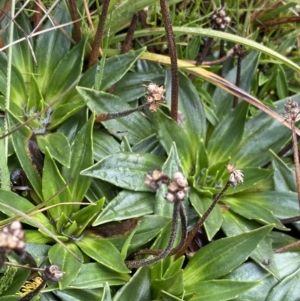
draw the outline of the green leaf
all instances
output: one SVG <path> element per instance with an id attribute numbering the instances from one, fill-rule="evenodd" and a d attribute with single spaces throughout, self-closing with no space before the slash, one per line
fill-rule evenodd
<path id="1" fill-rule="evenodd" d="M 274 152 L 278 152 L 286 142 L 290 140 L 291 135 L 291 131 L 273 118 L 263 113 L 259 113 L 259 114 L 246 123 L 244 134 L 238 152 L 233 157 L 232 162 L 235 162 L 240 169 L 245 166 L 258 167 L 266 165 L 271 160 L 269 150 L 271 148 Z M 286 103 L 287 99 L 275 102 L 276 110 L 281 115 L 284 111 L 284 106 Z M 298 101 L 300 100 L 300 94 L 294 97 L 293 100 Z"/>
<path id="2" fill-rule="evenodd" d="M 263 224 L 273 224 L 275 228 L 285 231 L 289 230 L 274 216 L 273 212 L 251 201 L 251 194 L 247 195 L 248 196 L 242 195 L 234 197 L 227 197 L 222 200 L 222 202 L 229 206 L 231 210 L 246 218 L 255 220 Z"/>
<path id="3" fill-rule="evenodd" d="M 110 288 L 107 282 L 105 282 L 103 294 L 101 301 L 112 301 Z"/>
<path id="4" fill-rule="evenodd" d="M 100 212 L 104 204 L 105 198 L 101 199 L 95 203 L 87 206 L 72 215 L 72 220 L 76 222 L 78 226 L 78 228 L 76 232 L 74 232 L 74 235 L 78 237 L 79 236 L 80 236 L 87 226 L 90 226 L 93 221 Z"/>
<path id="5" fill-rule="evenodd" d="M 130 278 L 129 274 L 120 273 L 116 272 L 97 263 L 88 263 L 83 265 L 78 275 L 70 285 L 70 288 L 83 289 L 91 289 L 101 287 L 103 287 L 106 282 L 111 286 L 122 285 L 126 283 Z"/>
<path id="6" fill-rule="evenodd" d="M 42 182 L 43 192 L 43 196 L 45 200 L 52 199 L 48 204 L 50 206 L 59 204 L 65 202 L 70 202 L 72 201 L 69 187 L 67 186 L 58 194 L 56 193 L 64 187 L 66 183 L 50 154 L 48 149 L 46 146 L 43 174 Z M 57 206 L 53 208 L 48 209 L 48 211 L 51 215 L 54 220 L 57 220 L 63 212 L 67 216 L 69 216 L 73 210 L 72 205 L 63 205 L 61 206 Z M 57 194 L 54 198 L 53 196 L 56 194 Z"/>
<path id="7" fill-rule="evenodd" d="M 130 281 L 123 286 L 116 294 L 114 297 L 114 301 L 136 300 L 143 301 L 150 301 L 151 299 L 151 295 L 150 284 L 151 286 L 149 271 L 149 267 L 146 266 L 141 268 L 131 277 Z"/>
<path id="8" fill-rule="evenodd" d="M 158 139 L 168 154 L 169 154 L 174 141 L 177 148 L 179 158 L 181 161 L 182 166 L 186 175 L 190 173 L 192 166 L 196 156 L 196 150 L 193 157 L 191 153 L 191 147 L 190 141 L 187 136 L 183 129 L 172 119 L 164 114 L 160 109 L 153 116 L 153 120 L 156 133 Z"/>
<path id="9" fill-rule="evenodd" d="M 211 241 L 214 236 L 220 228 L 222 224 L 223 220 L 221 210 L 219 205 L 217 205 L 212 211 L 209 215 L 204 224 L 208 240 Z M 192 204 L 199 216 L 202 216 L 206 211 L 211 204 L 213 200 L 204 196 L 203 197 L 198 194 L 196 190 L 192 189 L 191 190 L 189 194 L 189 198 Z"/>
<path id="10" fill-rule="evenodd" d="M 109 222 L 114 221 L 118 221 L 131 218 L 153 213 L 153 209 L 155 201 L 154 193 L 125 191 L 121 191 L 105 208 L 93 223 L 93 226 L 95 226 Z"/>
<path id="11" fill-rule="evenodd" d="M 106 157 L 94 165 L 81 172 L 81 175 L 98 178 L 123 188 L 136 191 L 147 191 L 151 190 L 144 184 L 145 177 L 148 172 L 161 167 L 163 163 L 162 159 L 154 155 L 149 154 L 145 153 L 131 153 L 121 152 Z"/>
<path id="12" fill-rule="evenodd" d="M 171 294 L 177 295 L 182 295 L 184 290 L 183 283 L 183 271 L 181 270 L 176 273 L 168 278 L 158 279 L 153 279 L 151 280 L 152 298 L 158 299 L 161 295 L 161 291 L 163 290 Z"/>
<path id="13" fill-rule="evenodd" d="M 231 280 L 221 279 L 223 280 L 217 280 L 203 281 L 199 282 L 195 285 L 189 288 L 191 292 L 197 294 L 190 301 L 202 301 L 206 300 L 215 301 L 232 300 L 234 299 L 243 293 L 256 286 L 260 283 L 258 282 L 246 282 L 241 281 Z"/>
<path id="14" fill-rule="evenodd" d="M 26 199 L 10 191 L 6 191 L 0 188 L 0 211 L 10 217 L 15 216 L 16 214 L 9 210 L 1 206 L 1 204 L 4 204 L 9 206 L 13 206 L 13 208 L 25 213 L 30 210 L 34 209 L 34 205 Z M 49 221 L 44 214 L 40 213 L 38 213 L 31 216 L 32 219 L 37 221 L 43 224 L 45 224 L 49 223 Z M 24 223 L 27 223 L 34 226 L 34 224 L 28 220 L 24 220 Z"/>
<path id="15" fill-rule="evenodd" d="M 54 132 L 56 133 L 51 133 L 43 136 L 39 135 L 37 136 L 38 144 L 42 152 L 45 153 L 45 151 L 46 147 L 47 147 L 52 158 L 53 158 L 63 165 L 69 168 L 70 166 L 71 154 L 71 150 L 70 145 L 68 140 L 64 134 L 59 132 Z"/>
<path id="16" fill-rule="evenodd" d="M 81 240 L 76 242 L 76 243 L 83 252 L 98 262 L 111 269 L 117 272 L 124 273 L 128 273 L 129 271 L 126 266 L 121 256 L 120 252 L 116 249 L 114 245 L 108 241 L 101 239 L 97 239 L 85 236 Z"/>
<path id="17" fill-rule="evenodd" d="M 209 161 L 211 165 L 212 165 L 227 158 L 232 155 L 233 151 L 234 153 L 238 147 L 242 137 L 244 130 L 246 119 L 246 113 L 247 115 L 249 105 L 245 102 L 241 102 L 236 108 L 230 111 L 226 114 L 218 125 L 215 129 L 208 143 L 207 149 L 209 156 Z"/>
<path id="18" fill-rule="evenodd" d="M 12 140 L 15 151 L 22 167 L 29 181 L 33 188 L 35 193 L 37 194 L 40 199 L 42 199 L 42 186 L 41 179 L 37 171 L 33 165 L 30 154 L 28 146 L 28 142 L 32 134 L 31 130 L 27 126 L 23 126 L 22 128 L 12 134 Z M 9 121 L 10 126 L 15 126 L 21 123 L 12 113 L 6 115 Z"/>
<path id="19" fill-rule="evenodd" d="M 269 237 L 265 237 L 259 244 L 255 250 L 252 253 L 250 257 L 258 264 L 263 268 L 272 274 L 279 280 L 280 276 L 275 262 L 273 248 L 270 241 Z M 223 217 L 224 221 L 222 225 L 222 229 L 227 236 L 232 236 L 256 229 L 260 226 L 256 221 L 250 221 L 236 214 L 230 210 L 223 211 Z M 270 260 L 270 264 L 266 265 L 262 263 L 266 260 Z"/>
<path id="20" fill-rule="evenodd" d="M 201 139 L 204 139 L 206 134 L 206 120 L 204 110 L 202 103 L 195 86 L 189 78 L 183 74 L 184 73 L 179 72 L 179 83 L 180 81 L 179 90 L 178 100 L 179 108 L 179 113 L 180 125 L 187 136 L 188 141 L 189 140 L 192 147 L 190 151 L 195 152 Z M 171 72 L 169 69 L 166 73 L 165 83 L 166 91 L 166 98 L 169 105 L 171 105 Z"/>
<path id="21" fill-rule="evenodd" d="M 39 35 L 36 41 L 35 46 L 35 52 L 38 64 L 38 65 L 35 69 L 34 73 L 39 75 L 41 75 L 37 77 L 38 82 L 44 96 L 46 91 L 50 91 L 57 83 L 53 86 L 49 86 L 49 80 L 61 60 L 69 49 L 71 44 L 71 41 L 65 35 L 61 30 L 52 30 L 45 33 Z M 66 7 L 65 3 L 61 2 L 57 7 L 53 16 L 58 24 L 62 24 L 70 21 L 69 13 Z M 43 27 L 45 29 L 53 27 L 53 22 L 49 19 Z M 64 26 L 64 31 L 71 35 L 71 26 Z"/>
<path id="22" fill-rule="evenodd" d="M 87 38 L 82 38 L 81 41 L 68 52 L 67 52 L 59 62 L 51 74 L 51 76 L 49 79 L 47 90 L 45 94 L 45 100 L 48 104 L 69 88 L 75 81 L 79 79 L 82 71 L 83 58 L 84 54 L 84 50 Z M 69 101 L 69 95 L 65 95 L 61 101 L 60 99 L 60 103 L 64 103 L 65 101 Z"/>
<path id="23" fill-rule="evenodd" d="M 295 175 L 295 172 L 290 169 L 281 158 L 280 158 L 271 150 L 270 150 L 272 157 L 272 166 L 275 170 L 273 178 L 274 180 L 275 190 L 280 191 L 292 191 L 296 192 L 297 191 Z"/>
<path id="24" fill-rule="evenodd" d="M 279 99 L 282 99 L 289 96 L 289 93 L 287 80 L 286 73 L 283 68 L 279 63 L 277 66 L 277 68 L 276 85 L 277 91 L 277 95 Z"/>
<path id="25" fill-rule="evenodd" d="M 121 140 L 125 132 L 128 139 L 131 144 L 134 144 L 147 137 L 151 135 L 152 133 L 150 122 L 139 112 L 135 112 L 127 116 L 120 118 L 109 120 L 102 123 L 108 131 Z M 78 91 L 85 101 L 90 110 L 96 112 L 96 114 L 109 113 L 116 113 L 132 109 L 125 101 L 118 97 L 114 95 L 107 93 L 90 89 L 80 87 L 76 87 Z"/>
<path id="26" fill-rule="evenodd" d="M 233 237 L 221 239 L 211 243 L 200 250 L 191 258 L 184 271 L 184 281 L 185 289 L 189 291 L 191 286 L 202 280 L 206 280 L 215 279 L 225 275 L 237 267 L 249 257 L 252 251 L 256 248 L 259 243 L 271 230 L 273 226 L 272 225 L 268 225 L 255 230 L 238 235 Z"/>
<path id="27" fill-rule="evenodd" d="M 28 87 L 28 99 L 26 105 L 26 111 L 28 112 L 33 109 L 37 110 L 35 111 L 40 111 L 44 109 L 44 100 L 37 82 L 36 77 L 32 74 L 30 77 L 30 81 Z"/>
<path id="28" fill-rule="evenodd" d="M 103 77 L 101 84 L 101 91 L 105 91 L 120 80 L 134 64 L 137 61 L 141 54 L 145 52 L 146 48 L 141 48 L 139 50 L 120 55 L 117 55 L 113 57 L 106 59 L 104 68 Z"/>
<path id="29" fill-rule="evenodd" d="M 72 151 L 70 168 L 63 167 L 62 174 L 66 181 L 72 180 L 69 186 L 71 194 L 71 200 L 79 202 L 82 201 L 88 189 L 92 179 L 81 175 L 80 172 L 84 169 L 91 166 L 93 164 L 92 133 L 94 121 L 94 114 L 92 114 L 88 122 L 79 130 L 71 147 L 71 153 Z M 73 205 L 73 212 L 79 209 L 79 205 Z"/>
<path id="30" fill-rule="evenodd" d="M 83 258 L 82 254 L 78 248 L 75 244 L 68 244 L 68 246 L 76 255 L 81 261 L 79 261 L 62 247 L 61 245 L 55 244 L 49 250 L 49 259 L 50 263 L 58 266 L 60 270 L 64 272 L 64 276 L 59 282 L 59 286 L 60 290 L 67 288 L 76 278 L 79 273 L 81 269 L 83 264 L 82 265 Z"/>

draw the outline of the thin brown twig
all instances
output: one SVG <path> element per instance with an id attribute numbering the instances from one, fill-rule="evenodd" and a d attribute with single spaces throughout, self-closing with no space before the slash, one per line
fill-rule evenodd
<path id="1" fill-rule="evenodd" d="M 167 4 L 166 0 L 160 0 L 161 11 L 167 38 L 168 42 L 168 46 L 170 55 L 171 65 L 172 80 L 171 103 L 171 111 L 170 115 L 177 123 L 178 119 L 178 105 L 179 83 L 179 79 L 178 66 L 175 39 L 170 18 Z"/>
<path id="2" fill-rule="evenodd" d="M 293 151 L 295 168 L 295 172 L 297 187 L 298 198 L 299 208 L 300 206 L 300 170 L 299 157 L 298 150 L 297 135 L 295 129 L 295 120 L 292 120 L 291 125 L 292 135 L 293 147 Z"/>
<path id="3" fill-rule="evenodd" d="M 77 10 L 77 5 L 75 0 L 70 0 L 68 1 L 70 13 L 71 17 L 74 22 L 74 28 L 75 40 L 77 44 L 81 39 L 81 27 L 79 22 L 76 21 L 80 20 L 80 17 Z"/>
<path id="4" fill-rule="evenodd" d="M 100 17 L 97 29 L 95 36 L 94 43 L 92 47 L 91 53 L 88 64 L 88 67 L 90 67 L 97 63 L 99 54 L 99 49 L 101 45 L 103 36 L 106 19 L 107 17 L 110 0 L 105 0 L 103 3 L 101 17 Z"/>

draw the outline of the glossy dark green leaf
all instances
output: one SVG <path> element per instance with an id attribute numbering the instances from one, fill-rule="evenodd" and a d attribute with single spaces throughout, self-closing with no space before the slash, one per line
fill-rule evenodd
<path id="1" fill-rule="evenodd" d="M 291 131 L 273 118 L 264 113 L 260 113 L 247 122 L 242 140 L 238 152 L 233 157 L 232 162 L 235 162 L 239 168 L 246 167 L 260 167 L 266 165 L 271 160 L 271 156 L 269 150 L 270 149 L 277 153 L 286 143 L 291 137 Z M 286 104 L 287 99 L 283 99 L 273 104 L 276 105 L 275 111 L 281 115 L 284 111 L 284 104 Z M 300 100 L 300 94 L 294 96 L 293 100 L 298 101 Z"/>
<path id="2" fill-rule="evenodd" d="M 218 241 L 213 242 L 199 250 L 191 259 L 184 270 L 184 281 L 185 289 L 189 291 L 191 286 L 202 280 L 209 280 L 218 278 L 227 274 L 246 260 L 259 243 L 272 229 L 272 225 L 268 225 L 255 230 L 232 237 L 216 240 Z"/>
<path id="3" fill-rule="evenodd" d="M 121 152 L 105 157 L 105 158 L 89 168 L 88 168 L 81 172 L 81 175 L 98 178 L 123 188 L 136 191 L 149 191 L 150 189 L 144 184 L 145 176 L 148 172 L 161 167 L 163 163 L 162 159 L 154 155 L 149 154 L 145 153 L 131 153 Z"/>
<path id="4" fill-rule="evenodd" d="M 26 88 L 24 80 L 22 75 L 16 66 L 12 65 L 11 68 L 11 81 L 14 85 L 11 85 L 11 99 L 14 103 L 20 107 L 24 106 L 24 102 L 27 98 Z M 7 57 L 5 53 L 4 52 L 0 52 L 0 90 L 3 95 L 5 95 L 6 91 L 7 83 L 6 77 L 7 63 Z"/>
<path id="5" fill-rule="evenodd" d="M 209 140 L 208 144 L 207 149 L 209 156 L 209 161 L 212 165 L 229 157 L 235 152 L 238 147 L 241 140 L 243 134 L 246 121 L 246 117 L 248 110 L 249 105 L 245 102 L 241 102 L 238 106 L 227 113 L 222 119 L 215 129 L 212 135 Z"/>
<path id="6" fill-rule="evenodd" d="M 260 226 L 256 221 L 250 221 L 236 214 L 230 210 L 225 210 L 223 213 L 223 217 L 224 221 L 222 225 L 222 229 L 227 236 L 232 236 L 256 229 Z M 257 247 L 252 253 L 250 257 L 258 264 L 272 274 L 279 280 L 280 276 L 275 262 L 273 250 L 269 237 L 265 237 L 260 243 Z M 269 265 L 264 264 L 265 260 L 270 261 Z"/>
<path id="7" fill-rule="evenodd" d="M 293 273 L 286 277 L 273 287 L 265 301 L 282 301 L 284 300 L 295 301 L 299 300 L 299 296 L 300 292 L 299 284 L 300 270 L 298 269 L 297 271 Z"/>
<path id="8" fill-rule="evenodd" d="M 87 226 L 90 226 L 97 215 L 99 215 L 102 208 L 104 204 L 105 199 L 103 198 L 98 201 L 92 205 L 92 204 L 83 208 L 76 212 L 72 215 L 72 220 L 77 222 L 78 228 L 74 235 L 79 236 L 80 236 Z"/>
<path id="9" fill-rule="evenodd" d="M 65 202 L 72 202 L 71 194 L 70 190 L 56 165 L 47 148 L 46 148 L 44 164 L 42 183 L 43 187 L 42 189 L 43 193 L 43 196 L 45 200 L 52 198 L 50 202 L 46 203 L 50 206 L 59 204 Z M 57 206 L 53 208 L 48 209 L 48 211 L 51 215 L 54 220 L 58 219 L 63 212 L 67 216 L 69 216 L 73 210 L 71 205 L 63 205 L 61 206 Z M 64 187 L 66 186 L 61 192 L 57 194 L 58 191 Z M 55 198 L 53 196 L 56 194 Z"/>
<path id="10" fill-rule="evenodd" d="M 202 103 L 195 86 L 189 78 L 180 72 L 179 75 L 179 97 L 178 101 L 179 105 L 179 119 L 181 120 L 180 124 L 187 136 L 190 141 L 190 144 L 192 147 L 190 151 L 195 152 L 199 143 L 200 139 L 204 139 L 206 134 L 206 120 L 204 110 Z M 165 80 L 166 94 L 167 103 L 171 106 L 171 71 L 167 71 Z"/>
<path id="11" fill-rule="evenodd" d="M 151 299 L 151 293 L 150 284 L 151 286 L 149 271 L 149 267 L 146 266 L 139 269 L 131 278 L 128 283 L 127 283 L 118 291 L 114 297 L 114 301 L 136 300 L 143 301 L 150 301 Z"/>
<path id="12" fill-rule="evenodd" d="M 82 38 L 80 42 L 76 45 L 68 52 L 67 52 L 59 62 L 53 71 L 49 80 L 47 89 L 45 95 L 45 101 L 50 102 L 68 89 L 75 81 L 79 79 L 82 71 L 83 58 L 84 54 L 84 49 L 86 42 L 86 38 Z M 69 96 L 64 96 L 64 98 L 59 102 L 64 103 L 65 101 L 69 101 Z M 58 105 L 54 105 L 55 108 Z"/>
<path id="13" fill-rule="evenodd" d="M 15 216 L 15 213 L 1 206 L 1 204 L 4 204 L 12 207 L 24 213 L 34 208 L 34 205 L 26 199 L 10 191 L 6 191 L 0 188 L 0 207 L 0 211 L 6 214 L 7 216 L 12 217 L 10 216 Z M 32 216 L 31 217 L 31 218 L 38 221 L 43 224 L 45 224 L 49 223 L 49 221 L 43 213 L 38 213 Z M 24 221 L 24 222 L 33 225 L 29 220 Z"/>
<path id="14" fill-rule="evenodd" d="M 94 115 L 92 114 L 90 118 L 86 124 L 79 130 L 71 147 L 72 156 L 71 156 L 70 169 L 63 167 L 62 172 L 63 176 L 66 181 L 71 180 L 69 186 L 71 194 L 71 200 L 79 202 L 83 199 L 88 189 L 91 182 L 90 178 L 80 175 L 80 172 L 93 164 L 92 134 L 93 127 L 94 121 Z M 79 205 L 73 205 L 73 212 L 79 209 Z"/>
<path id="15" fill-rule="evenodd" d="M 156 133 L 158 139 L 168 154 L 170 151 L 174 142 L 175 142 L 180 160 L 185 173 L 187 175 L 189 174 L 192 167 L 193 161 L 196 156 L 196 152 L 194 158 L 191 152 L 191 148 L 192 146 L 188 137 L 182 128 L 173 120 L 169 117 L 164 114 L 160 109 L 153 115 L 153 120 Z"/>
<path id="16" fill-rule="evenodd" d="M 103 160 L 102 159 L 107 156 L 118 152 L 122 150 L 121 149 L 120 145 L 115 138 L 106 132 L 98 129 L 96 131 L 94 128 L 93 135 L 93 141 L 94 159 L 97 161 Z"/>
<path id="17" fill-rule="evenodd" d="M 120 139 L 125 135 L 126 135 L 130 143 L 134 144 L 147 137 L 152 134 L 151 126 L 148 120 L 140 112 L 136 112 L 127 116 L 120 118 L 109 120 L 102 123 L 105 127 L 113 135 Z M 116 113 L 131 109 L 131 107 L 123 100 L 115 95 L 103 92 L 90 89 L 86 89 L 81 87 L 77 87 L 78 91 L 86 102 L 90 110 L 94 111 L 98 114 L 107 113 Z"/>
<path id="18" fill-rule="evenodd" d="M 41 151 L 45 153 L 45 148 L 47 147 L 51 155 L 51 157 L 58 161 L 61 164 L 67 167 L 70 167 L 71 154 L 71 150 L 69 142 L 65 135 L 59 132 L 54 132 L 56 133 L 52 133 L 45 135 L 41 136 L 41 135 L 37 136 L 38 144 L 41 150 Z"/>
<path id="19" fill-rule="evenodd" d="M 44 94 L 46 90 L 50 91 L 50 89 L 56 87 L 49 86 L 49 80 L 60 61 L 70 48 L 71 42 L 64 34 L 61 30 L 53 30 L 39 35 L 36 41 L 35 48 L 35 54 L 37 59 L 38 65 L 35 69 L 35 74 L 41 75 L 37 77 L 38 82 L 43 94 Z M 65 4 L 66 3 L 61 2 L 57 7 L 53 16 L 58 24 L 62 24 L 70 21 L 69 13 Z M 53 27 L 52 21 L 48 19 L 46 23 L 43 27 L 44 29 L 48 28 Z M 71 32 L 71 27 L 70 25 L 64 27 L 64 29 L 70 36 Z"/>
<path id="20" fill-rule="evenodd" d="M 163 157 L 165 155 L 165 151 L 157 139 L 155 134 L 153 134 L 148 137 L 142 140 L 133 146 L 132 149 L 135 152 L 145 152 L 153 154 L 159 156 Z"/>
<path id="21" fill-rule="evenodd" d="M 72 283 L 79 273 L 82 267 L 83 256 L 81 252 L 75 244 L 68 244 L 68 246 L 77 256 L 81 261 L 81 262 L 75 258 L 60 245 L 56 244 L 49 249 L 49 259 L 50 263 L 58 266 L 60 270 L 64 272 L 64 276 L 59 282 L 59 287 L 61 290 L 66 288 Z"/>
<path id="22" fill-rule="evenodd" d="M 57 290 L 54 292 L 56 296 L 60 298 L 60 300 L 69 301 L 85 300 L 94 301 L 98 301 L 102 294 L 103 290 L 102 288 L 97 288 L 93 289 L 69 289 L 61 291 L 62 290 Z M 45 300 L 39 300 L 42 301 L 55 301 L 58 299 L 52 300 L 47 300 L 49 299 Z"/>
<path id="23" fill-rule="evenodd" d="M 93 223 L 93 226 L 95 226 L 109 222 L 114 221 L 118 221 L 131 218 L 153 213 L 153 210 L 155 202 L 155 198 L 153 193 L 141 192 L 136 192 L 128 191 L 124 190 L 119 193 L 105 208 Z"/>
<path id="24" fill-rule="evenodd" d="M 292 191 L 296 192 L 297 190 L 296 185 L 295 172 L 290 169 L 281 158 L 278 157 L 274 152 L 270 150 L 272 157 L 272 165 L 275 170 L 274 175 L 273 177 L 274 181 L 275 190 L 280 191 Z"/>
<path id="25" fill-rule="evenodd" d="M 295 213 L 299 211 L 299 206 L 297 197 L 297 193 L 292 192 L 274 191 L 266 191 L 268 192 L 246 193 L 242 196 L 243 203 L 250 203 L 258 208 L 266 209 L 271 212 L 277 217 L 282 218 L 287 218 L 295 215 Z"/>
<path id="26" fill-rule="evenodd" d="M 208 240 L 211 241 L 214 236 L 220 228 L 222 224 L 223 220 L 221 210 L 219 205 L 217 205 L 212 211 L 209 215 L 204 224 L 204 225 Z M 191 190 L 189 194 L 189 198 L 192 204 L 199 216 L 203 216 L 208 207 L 212 204 L 213 200 L 212 198 L 208 198 L 204 196 L 200 196 L 197 192 L 196 190 L 192 189 Z"/>
<path id="27" fill-rule="evenodd" d="M 26 126 L 24 126 L 19 130 L 15 132 L 11 135 L 14 148 L 19 160 L 23 170 L 24 170 L 29 181 L 34 189 L 35 193 L 42 199 L 42 186 L 41 179 L 31 160 L 28 147 L 28 142 L 32 134 L 31 130 Z M 20 121 L 15 117 L 11 114 L 7 115 L 9 122 L 10 126 L 14 126 L 19 125 Z"/>
<path id="28" fill-rule="evenodd" d="M 117 55 L 110 58 L 106 59 L 104 68 L 103 77 L 101 85 L 101 91 L 105 91 L 120 80 L 133 65 L 142 53 L 144 53 L 146 49 L 144 48 L 139 49 L 139 50 L 121 55 Z"/>
<path id="29" fill-rule="evenodd" d="M 222 200 L 226 205 L 230 206 L 230 210 L 231 210 L 246 218 L 255 220 L 263 224 L 273 224 L 275 228 L 285 231 L 289 230 L 273 215 L 272 211 L 260 206 L 251 200 L 251 194 L 244 198 L 243 194 L 238 197 L 227 197 Z"/>
<path id="30" fill-rule="evenodd" d="M 105 286 L 105 281 L 111 286 L 122 285 L 126 283 L 130 278 L 129 274 L 119 273 L 114 271 L 100 264 L 96 263 L 88 263 L 83 265 L 78 275 L 71 284 L 69 288 L 82 289 L 91 289 Z"/>
<path id="31" fill-rule="evenodd" d="M 111 184 L 102 180 L 93 178 L 88 191 L 86 194 L 86 198 L 91 202 L 95 202 L 99 200 L 100 198 L 105 197 L 106 201 L 110 201 L 114 198 L 116 197 L 117 191 L 114 190 L 114 186 Z"/>
<path id="32" fill-rule="evenodd" d="M 120 253 L 113 244 L 108 241 L 101 239 L 97 239 L 85 236 L 81 240 L 76 242 L 77 246 L 85 253 L 89 256 L 105 266 L 117 272 L 124 273 L 128 273 L 129 271 L 126 266 L 122 258 Z"/>
<path id="33" fill-rule="evenodd" d="M 258 285 L 260 282 L 247 282 L 232 280 L 221 279 L 221 280 L 202 281 L 189 288 L 191 292 L 197 294 L 189 300 L 194 301 L 201 301 L 208 300 L 215 301 L 232 300 L 252 288 Z"/>

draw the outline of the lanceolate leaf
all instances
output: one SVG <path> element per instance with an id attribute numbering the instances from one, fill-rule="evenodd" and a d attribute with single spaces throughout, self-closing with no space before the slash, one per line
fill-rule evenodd
<path id="1" fill-rule="evenodd" d="M 234 109 L 224 116 L 222 120 L 215 129 L 212 135 L 209 140 L 208 144 L 207 149 L 209 156 L 209 161 L 212 165 L 229 157 L 238 147 L 242 137 L 244 130 L 246 119 L 246 115 L 248 111 L 248 103 L 242 102 Z"/>
<path id="2" fill-rule="evenodd" d="M 81 202 L 89 187 L 91 180 L 90 178 L 80 175 L 80 172 L 84 169 L 92 165 L 93 163 L 92 133 L 94 122 L 94 114 L 92 114 L 89 120 L 80 130 L 77 134 L 71 148 L 72 153 L 71 158 L 70 168 L 63 167 L 62 173 L 66 181 L 71 181 L 69 185 L 72 199 L 74 201 Z M 73 208 L 74 213 L 79 207 L 79 205 L 75 205 Z"/>
<path id="3" fill-rule="evenodd" d="M 149 267 L 145 266 L 147 267 L 143 267 L 136 272 L 127 284 L 124 285 L 117 293 L 114 297 L 114 301 L 136 300 L 143 301 L 150 301 L 151 299 L 151 295 L 150 284 L 151 286 Z"/>
<path id="4" fill-rule="evenodd" d="M 218 278 L 227 274 L 246 260 L 259 243 L 271 230 L 273 226 L 269 225 L 261 228 L 232 237 L 218 240 L 211 243 L 198 251 L 192 258 L 187 265 L 184 271 L 184 283 L 186 291 L 190 291 L 191 287 L 201 280 L 209 280 Z"/>
<path id="5" fill-rule="evenodd" d="M 191 151 L 192 146 L 191 143 L 183 129 L 173 120 L 169 117 L 164 114 L 159 110 L 154 114 L 153 119 L 157 137 L 160 142 L 169 155 L 173 142 L 175 142 L 177 149 L 178 155 L 180 160 L 185 174 L 188 175 L 191 170 L 193 162 L 196 157 L 196 150 L 194 154 Z"/>
<path id="6" fill-rule="evenodd" d="M 66 185 L 66 183 L 56 165 L 47 148 L 46 148 L 44 165 L 42 182 L 43 188 L 43 196 L 45 200 L 47 200 L 56 195 L 47 205 L 56 205 L 65 202 L 70 202 L 72 201 L 69 187 L 67 185 L 58 195 L 57 192 Z M 58 219 L 63 212 L 68 217 L 72 211 L 72 205 L 64 205 L 62 206 L 57 206 L 48 210 L 54 220 Z"/>
<path id="7" fill-rule="evenodd" d="M 121 139 L 125 135 L 126 135 L 130 143 L 134 144 L 147 137 L 152 134 L 151 126 L 148 120 L 139 112 L 135 112 L 127 116 L 120 118 L 109 120 L 102 123 L 112 134 Z M 86 102 L 88 107 L 97 114 L 108 113 L 116 113 L 132 109 L 126 102 L 117 96 L 107 93 L 90 89 L 86 89 L 81 87 L 77 87 L 78 91 Z"/>
<path id="8" fill-rule="evenodd" d="M 275 262 L 273 249 L 269 237 L 265 237 L 260 243 L 254 251 L 252 252 L 251 257 L 255 262 L 268 271 L 272 274 L 278 279 L 281 279 Z M 222 225 L 222 229 L 227 236 L 232 236 L 240 234 L 244 232 L 253 230 L 258 228 L 259 224 L 254 221 L 250 221 L 236 214 L 230 210 L 225 210 L 223 213 L 223 217 L 224 221 Z M 269 264 L 264 264 L 265 261 Z"/>
<path id="9" fill-rule="evenodd" d="M 144 184 L 145 177 L 148 172 L 161 167 L 163 163 L 162 159 L 154 155 L 149 154 L 145 153 L 132 153 L 120 152 L 107 157 L 100 161 L 96 164 L 80 173 L 85 176 L 89 176 L 101 179 L 123 188 L 136 191 L 147 191 L 151 190 Z"/>
<path id="10" fill-rule="evenodd" d="M 82 239 L 76 242 L 77 246 L 85 253 L 92 258 L 98 262 L 111 269 L 117 272 L 124 273 L 128 273 L 129 271 L 126 266 L 122 258 L 120 253 L 113 244 L 108 241 L 102 239 L 98 239 L 85 236 Z"/>
<path id="11" fill-rule="evenodd" d="M 78 260 L 64 249 L 60 244 L 56 244 L 49 249 L 49 259 L 52 264 L 59 266 L 60 270 L 64 272 L 64 276 L 59 283 L 59 287 L 61 290 L 69 286 L 77 276 L 80 271 L 82 266 L 83 256 L 81 252 L 75 244 L 68 244 L 69 249 L 73 251 L 73 252 L 81 261 Z"/>
<path id="12" fill-rule="evenodd" d="M 233 299 L 259 284 L 259 282 L 252 282 L 221 279 L 222 280 L 217 280 L 203 281 L 199 282 L 192 287 L 191 291 L 196 294 L 190 301 L 203 301 L 208 300 L 212 301 L 233 300 Z"/>
<path id="13" fill-rule="evenodd" d="M 109 222 L 114 221 L 118 221 L 131 218 L 153 213 L 153 209 L 155 204 L 155 197 L 153 193 L 145 192 L 136 192 L 128 191 L 124 190 L 118 194 L 116 198 L 109 202 L 109 203 L 94 222 L 93 221 L 93 226 L 95 226 Z"/>

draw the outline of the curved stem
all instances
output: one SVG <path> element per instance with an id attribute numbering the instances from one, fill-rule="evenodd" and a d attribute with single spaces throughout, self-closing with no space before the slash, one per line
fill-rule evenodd
<path id="1" fill-rule="evenodd" d="M 125 262 L 127 266 L 129 269 L 138 268 L 142 266 L 149 265 L 157 262 L 166 257 L 170 254 L 173 245 L 175 241 L 177 230 L 179 213 L 180 211 L 180 206 L 181 202 L 177 200 L 174 204 L 173 216 L 172 221 L 171 231 L 169 241 L 165 249 L 157 256 L 153 258 L 148 258 L 140 260 L 136 260 L 128 261 Z"/>

